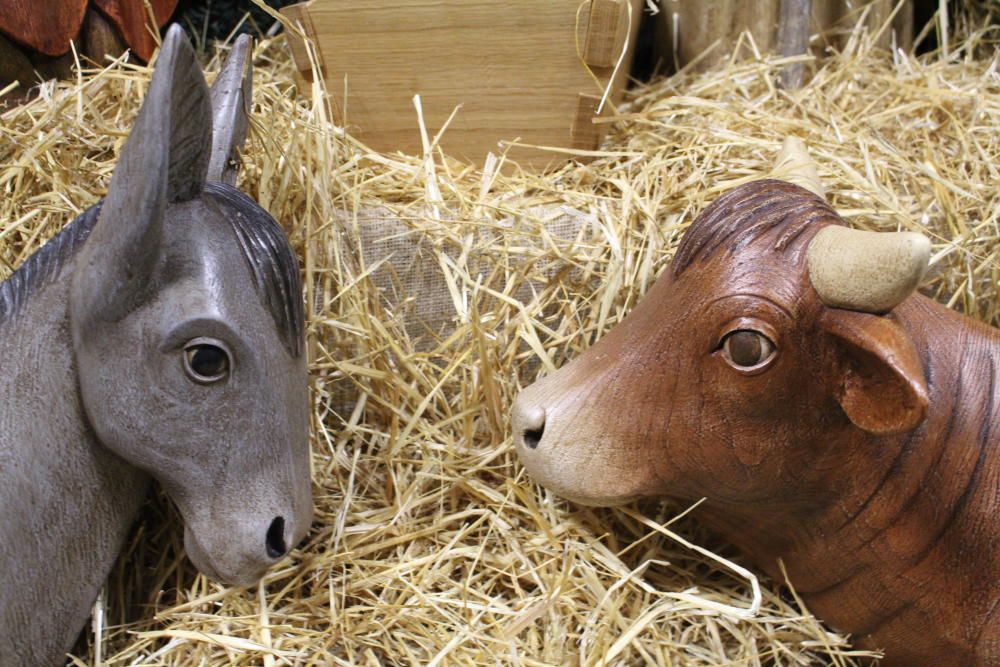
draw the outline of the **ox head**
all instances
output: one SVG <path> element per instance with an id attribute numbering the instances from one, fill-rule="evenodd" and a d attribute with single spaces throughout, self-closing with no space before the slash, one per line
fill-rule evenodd
<path id="1" fill-rule="evenodd" d="M 530 386 L 517 397 L 512 417 L 516 450 L 533 478 L 558 494 L 586 505 L 612 505 L 647 495 L 694 499 L 706 496 L 723 503 L 769 502 L 797 487 L 814 489 L 829 453 L 865 432 L 871 438 L 908 431 L 923 421 L 928 403 L 922 364 L 909 338 L 891 311 L 915 289 L 927 266 L 929 245 L 925 237 L 910 233 L 871 233 L 848 229 L 819 194 L 789 182 L 762 179 L 739 187 L 721 196 L 692 223 L 671 265 L 629 315 L 596 344 L 565 367 Z M 814 173 L 799 182 L 814 184 Z"/>
<path id="2" fill-rule="evenodd" d="M 308 382 L 303 335 L 303 305 L 296 258 L 279 225 L 257 204 L 231 186 L 236 177 L 232 157 L 244 140 L 249 99 L 250 38 L 240 39 L 210 92 L 184 33 L 176 25 L 167 33 L 146 99 L 124 147 L 97 222 L 78 257 L 72 278 L 71 323 L 84 411 L 100 443 L 131 464 L 157 478 L 183 515 L 187 553 L 202 572 L 227 583 L 250 584 L 305 535 L 312 517 L 308 437 Z"/>

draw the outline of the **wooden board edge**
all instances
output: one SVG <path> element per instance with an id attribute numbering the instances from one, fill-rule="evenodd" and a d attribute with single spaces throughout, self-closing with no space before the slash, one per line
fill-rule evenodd
<path id="1" fill-rule="evenodd" d="M 628 0 L 592 0 L 589 11 L 589 20 L 587 26 L 584 50 L 584 61 L 591 66 L 604 68 L 614 66 L 629 35 L 627 34 L 628 24 Z"/>
<path id="2" fill-rule="evenodd" d="M 307 1 L 283 7 L 279 11 L 294 28 L 285 30 L 287 43 L 297 72 L 296 80 L 300 87 L 310 84 L 314 81 L 314 72 L 312 60 L 309 52 L 311 48 L 317 59 L 322 75 L 323 61 L 320 48 L 310 10 L 314 0 Z"/>
<path id="3" fill-rule="evenodd" d="M 602 127 L 592 121 L 598 116 L 597 111 L 601 101 L 601 96 L 581 93 L 578 96 L 576 113 L 573 120 L 571 131 L 571 148 L 581 150 L 596 150 L 599 146 L 602 134 Z"/>

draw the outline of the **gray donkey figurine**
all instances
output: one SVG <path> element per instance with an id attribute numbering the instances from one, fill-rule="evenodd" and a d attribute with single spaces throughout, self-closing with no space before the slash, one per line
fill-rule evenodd
<path id="1" fill-rule="evenodd" d="M 186 553 L 203 573 L 223 583 L 251 584 L 306 535 L 312 516 L 308 437 L 309 417 L 302 295 L 296 258 L 277 222 L 235 187 L 234 155 L 245 138 L 250 89 L 250 38 L 239 41 L 210 92 L 184 33 L 174 25 L 165 38 L 147 96 L 115 169 L 106 198 L 77 218 L 0 285 L 0 665 L 59 665 L 85 624 L 90 609 L 155 478 L 177 506 L 184 520 Z"/>

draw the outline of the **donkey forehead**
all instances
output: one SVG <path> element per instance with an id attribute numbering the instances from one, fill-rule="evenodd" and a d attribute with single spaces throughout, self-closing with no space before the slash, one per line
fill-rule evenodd
<path id="1" fill-rule="evenodd" d="M 163 278 L 167 283 L 179 280 L 204 282 L 207 288 L 220 293 L 240 283 L 252 285 L 251 276 L 239 244 L 238 238 L 218 204 L 203 195 L 192 200 L 170 204 L 165 213 L 161 253 Z"/>
<path id="2" fill-rule="evenodd" d="M 271 321 L 254 287 L 253 277 L 236 233 L 219 204 L 203 195 L 192 200 L 173 204 L 167 208 L 163 233 L 161 283 L 169 286 L 164 292 L 181 299 L 189 305 L 237 321 L 258 320 L 266 324 Z"/>

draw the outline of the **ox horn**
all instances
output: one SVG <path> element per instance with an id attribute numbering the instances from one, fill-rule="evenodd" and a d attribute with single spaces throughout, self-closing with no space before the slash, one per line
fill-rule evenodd
<path id="1" fill-rule="evenodd" d="M 820 179 L 817 168 L 809 154 L 804 142 L 796 136 L 787 136 L 784 140 L 781 150 L 776 160 L 771 176 L 800 186 L 820 196 L 825 198 L 825 190 Z"/>
<path id="2" fill-rule="evenodd" d="M 918 286 L 928 267 L 930 252 L 930 241 L 924 235 L 912 232 L 873 232 L 832 225 L 823 228 L 812 239 L 807 252 L 807 264 L 811 283 L 825 305 L 834 307 L 879 314 L 888 312 L 910 295 Z"/>

